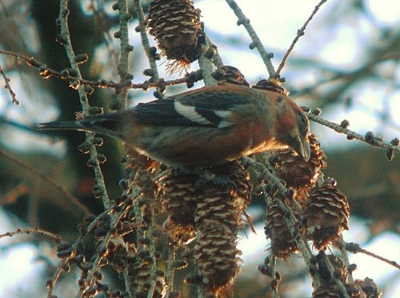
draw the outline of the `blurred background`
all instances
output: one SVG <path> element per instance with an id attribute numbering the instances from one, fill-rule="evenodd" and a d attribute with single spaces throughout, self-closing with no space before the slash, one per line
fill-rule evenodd
<path id="1" fill-rule="evenodd" d="M 86 208 L 96 215 L 103 210 L 102 203 L 91 194 L 94 182 L 92 169 L 86 166 L 87 157 L 76 148 L 84 141 L 84 134 L 76 132 L 40 134 L 32 129 L 35 124 L 55 120 L 72 120 L 81 109 L 77 92 L 68 87 L 68 83 L 51 77 L 47 79 L 40 77 L 38 70 L 13 57 L 0 54 L 0 66 L 6 74 L 20 104 L 15 106 L 2 78 L 0 93 L 0 234 L 23 227 L 38 227 L 60 234 L 66 239 L 74 239 Z M 322 6 L 297 44 L 281 74 L 286 80 L 284 86 L 299 104 L 322 109 L 322 117 L 338 123 L 346 118 L 350 123 L 349 128 L 363 135 L 369 130 L 388 141 L 400 136 L 400 6 L 393 0 L 330 0 Z M 385 157 L 385 150 L 371 147 L 358 141 L 348 141 L 346 137 L 316 123 L 312 123 L 312 130 L 317 135 L 328 160 L 325 176 L 336 178 L 339 187 L 348 197 L 351 209 L 350 230 L 344 233 L 345 241 L 358 243 L 364 248 L 400 264 L 400 157 L 389 162 Z M 59 1 L 14 1 L 0 0 L 0 49 L 30 56 L 58 71 L 68 67 L 65 51 L 56 41 Z M 69 27 L 75 52 L 89 54 L 89 62 L 81 66 L 84 77 L 93 81 L 100 79 L 117 81 L 118 41 L 112 35 L 118 28 L 118 14 L 111 8 L 113 1 L 81 1 L 71 0 L 70 7 Z M 0 240 L 0 297 L 43 297 L 46 292 L 45 282 L 58 264 L 53 245 L 49 240 L 35 236 L 20 235 Z M 224 63 L 239 68 L 251 85 L 268 76 L 259 54 L 249 48 L 250 39 L 243 27 L 236 25 L 237 19 L 225 1 L 219 0 L 193 1 L 201 11 L 206 34 L 217 46 Z M 300 0 L 242 0 L 237 2 L 255 29 L 268 52 L 274 53 L 273 64 L 277 67 L 297 32 L 310 15 L 318 1 Z M 248 213 L 252 216 L 257 234 L 244 230 L 239 243 L 244 263 L 235 291 L 237 297 L 267 297 L 269 284 L 257 269 L 267 254 L 268 243 L 263 232 L 263 202 L 253 201 Z M 400 297 L 400 271 L 380 261 L 359 254 L 350 256 L 350 262 L 358 265 L 354 278 L 372 278 L 383 289 L 383 297 Z M 300 258 L 293 257 L 278 266 L 283 278 L 280 292 L 283 297 L 310 297 L 312 291 L 306 267 Z M 120 195 L 118 181 L 125 175 L 121 162 L 123 151 L 119 142 L 107 138 L 100 150 L 108 159 L 102 167 L 110 198 Z M 138 23 L 135 17 L 131 23 L 130 43 L 135 47 L 130 57 L 133 82 L 140 83 L 147 79 L 141 73 L 148 67 L 138 34 L 134 29 Z M 90 105 L 107 107 L 114 95 L 112 89 L 96 89 L 90 97 Z M 130 90 L 130 105 L 153 99 L 152 91 Z M 76 275 L 62 280 L 63 297 L 68 297 L 68 288 L 75 288 Z M 178 78 L 177 74 L 170 76 L 165 73 L 165 59 L 158 62 L 162 78 Z M 167 88 L 167 94 L 175 94 L 187 89 L 183 86 Z M 73 204 L 72 196 L 83 205 Z M 191 70 L 198 69 L 197 63 L 192 63 Z M 150 1 L 142 1 L 145 10 Z M 202 86 L 199 81 L 193 88 Z"/>

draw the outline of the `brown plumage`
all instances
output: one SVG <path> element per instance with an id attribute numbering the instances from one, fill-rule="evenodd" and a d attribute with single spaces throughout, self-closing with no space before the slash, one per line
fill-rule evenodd
<path id="1" fill-rule="evenodd" d="M 121 112 L 87 117 L 82 120 L 73 122 L 55 122 L 39 124 L 38 129 L 45 130 L 78 130 L 89 131 L 111 136 L 118 138 L 139 152 L 165 164 L 178 167 L 185 166 L 210 166 L 226 163 L 240 157 L 267 150 L 288 146 L 308 161 L 310 154 L 310 149 L 308 141 L 309 127 L 308 119 L 300 108 L 287 96 L 279 93 L 236 85 L 220 85 L 201 88 L 176 95 L 168 98 L 137 105 L 135 108 Z"/>

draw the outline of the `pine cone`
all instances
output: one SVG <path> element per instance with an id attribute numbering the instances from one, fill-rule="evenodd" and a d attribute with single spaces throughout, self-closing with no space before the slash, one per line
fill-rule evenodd
<path id="1" fill-rule="evenodd" d="M 350 208 L 346 197 L 336 186 L 336 181 L 333 179 L 327 179 L 321 187 L 315 188 L 312 191 L 309 198 L 304 207 L 304 214 L 307 221 L 307 226 L 309 239 L 313 240 L 314 247 L 319 250 L 325 249 L 331 243 L 337 239 L 342 231 L 349 229 L 348 222 L 349 222 Z"/>
<path id="2" fill-rule="evenodd" d="M 193 1 L 187 0 L 153 0 L 150 5 L 147 18 L 147 25 L 150 34 L 154 36 L 158 43 L 158 46 L 161 50 L 161 54 L 170 59 L 176 60 L 168 66 L 173 73 L 176 67 L 185 67 L 192 62 L 198 59 L 205 47 L 205 37 L 203 29 L 203 25 L 200 21 L 200 10 L 193 7 Z"/>
<path id="3" fill-rule="evenodd" d="M 315 290 L 312 295 L 312 298 L 342 298 L 343 296 L 337 285 L 335 283 L 331 283 L 331 284 L 322 285 Z M 353 283 L 351 284 L 345 284 L 345 287 L 350 298 L 366 298 L 365 294 L 364 294 L 359 286 Z"/>
<path id="4" fill-rule="evenodd" d="M 285 223 L 283 219 L 284 215 L 283 211 L 279 208 L 278 204 L 273 199 L 272 205 L 268 206 L 265 219 L 265 232 L 267 239 L 271 239 L 271 254 L 279 258 L 285 259 L 298 250 L 297 245 Z"/>
<path id="5" fill-rule="evenodd" d="M 195 222 L 197 234 L 197 242 L 194 248 L 194 257 L 197 264 L 201 281 L 201 285 L 207 295 L 210 294 L 217 295 L 225 290 L 230 288 L 235 280 L 240 270 L 238 263 L 241 260 L 237 257 L 241 252 L 236 248 L 237 242 L 237 233 L 242 224 L 242 220 L 241 216 L 250 202 L 251 187 L 248 174 L 239 163 L 237 161 L 217 167 L 211 169 L 212 173 L 208 179 L 202 179 L 197 182 L 196 186 L 199 191 L 197 209 L 195 215 Z"/>
<path id="6" fill-rule="evenodd" d="M 365 293 L 367 298 L 380 298 L 382 295 L 382 293 L 380 289 L 373 280 L 367 277 L 363 280 L 357 279 L 354 283 L 361 287 L 362 291 Z"/>
<path id="7" fill-rule="evenodd" d="M 262 79 L 254 85 L 253 84 L 252 88 L 265 90 L 274 92 L 286 95 L 288 95 L 288 93 L 282 86 L 280 81 L 276 79 L 271 79 L 265 80 L 267 79 Z"/>
<path id="8" fill-rule="evenodd" d="M 159 197 L 165 209 L 170 215 L 164 223 L 164 227 L 170 235 L 175 240 L 180 244 L 190 242 L 194 236 L 194 216 L 197 206 L 197 192 L 195 189 L 195 184 L 199 177 L 197 174 L 184 173 L 177 169 L 169 169 L 168 173 L 157 181 L 160 191 Z"/>
<path id="9" fill-rule="evenodd" d="M 343 296 L 340 292 L 336 284 L 324 284 L 317 288 L 312 294 L 312 298 L 342 298 Z"/>
<path id="10" fill-rule="evenodd" d="M 327 257 L 335 269 L 332 276 L 322 259 L 318 262 L 319 272 L 321 279 L 321 283 L 323 284 L 327 284 L 334 283 L 333 278 L 340 279 L 343 283 L 347 283 L 349 278 L 349 276 L 347 268 L 343 260 L 338 256 L 331 254 L 326 256 Z"/>
<path id="11" fill-rule="evenodd" d="M 160 197 L 165 208 L 170 215 L 164 224 L 167 231 L 179 242 L 188 242 L 196 234 L 197 241 L 194 248 L 194 258 L 198 267 L 198 273 L 187 279 L 200 283 L 205 293 L 213 295 L 227 290 L 233 283 L 240 269 L 238 265 L 240 251 L 236 248 L 237 242 L 237 233 L 242 224 L 242 215 L 250 202 L 251 188 L 248 174 L 238 160 L 221 166 L 208 168 L 202 175 L 184 172 L 175 169 L 169 170 L 165 176 L 159 179 Z"/>
<path id="12" fill-rule="evenodd" d="M 241 253 L 236 247 L 237 242 L 236 237 L 236 233 L 234 233 L 224 224 L 218 224 L 218 220 L 214 221 L 209 220 L 207 226 L 208 227 L 203 227 L 197 236 L 197 242 L 194 248 L 194 257 L 198 267 L 199 273 L 201 277 L 201 285 L 205 290 L 206 293 L 211 293 L 215 295 L 221 292 L 224 288 L 232 286 L 240 270 L 238 263 L 240 262 L 240 258 L 238 257 Z"/>
<path id="13" fill-rule="evenodd" d="M 277 173 L 277 175 L 285 181 L 287 187 L 300 188 L 309 188 L 313 187 L 320 174 L 320 169 L 327 168 L 326 157 L 320 146 L 320 144 L 317 140 L 317 136 L 311 133 L 309 133 L 309 139 L 311 152 L 309 161 L 307 162 L 300 156 L 295 154 L 292 150 L 288 149 L 277 152 L 277 159 L 274 163 Z"/>
<path id="14" fill-rule="evenodd" d="M 128 272 L 127 276 L 130 280 L 129 284 L 132 285 L 131 292 L 135 294 L 135 297 L 148 297 L 148 293 L 150 289 L 152 274 L 152 259 L 147 251 L 138 254 L 127 264 Z M 164 274 L 161 270 L 156 273 L 156 282 L 154 292 L 152 298 L 160 298 L 165 297 L 167 284 L 166 285 Z"/>
<path id="15" fill-rule="evenodd" d="M 218 81 L 218 85 L 231 84 L 247 86 L 249 86 L 249 84 L 246 80 L 241 72 L 236 68 L 231 66 L 226 65 L 224 66 L 218 67 L 217 69 L 212 75 L 213 78 Z"/>
<path id="16" fill-rule="evenodd" d="M 175 217 L 170 215 L 165 221 L 163 225 L 164 229 L 168 232 L 171 238 L 175 240 L 178 244 L 182 244 L 186 245 L 193 241 L 196 237 L 194 227 L 192 223 L 184 223 L 180 220 L 175 220 Z"/>
<path id="17" fill-rule="evenodd" d="M 362 291 L 361 287 L 354 283 L 349 283 L 351 284 L 345 284 L 345 289 L 346 287 L 347 292 L 351 298 L 367 298 L 367 297 L 363 291 Z"/>

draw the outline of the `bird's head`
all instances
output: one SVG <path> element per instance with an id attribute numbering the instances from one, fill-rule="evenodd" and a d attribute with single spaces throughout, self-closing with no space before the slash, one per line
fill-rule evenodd
<path id="1" fill-rule="evenodd" d="M 310 146 L 308 137 L 310 130 L 310 126 L 308 118 L 298 105 L 289 98 L 283 95 L 278 97 L 277 106 L 278 111 L 277 115 L 278 127 L 278 141 L 288 146 L 307 161 L 310 159 Z"/>

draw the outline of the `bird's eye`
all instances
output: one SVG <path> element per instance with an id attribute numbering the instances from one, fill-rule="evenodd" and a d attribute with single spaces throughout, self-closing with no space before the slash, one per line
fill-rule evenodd
<path id="1" fill-rule="evenodd" d="M 307 130 L 308 129 L 309 121 L 307 116 L 303 114 L 301 114 L 300 113 L 299 118 L 300 125 L 303 130 Z"/>
<path id="2" fill-rule="evenodd" d="M 299 117 L 300 122 L 301 124 L 306 125 L 308 123 L 308 119 L 304 114 L 300 114 Z"/>

